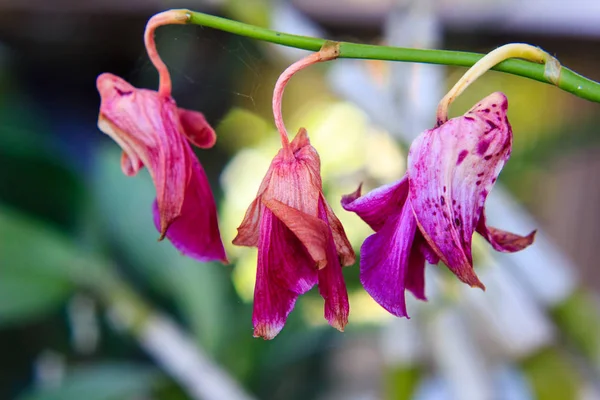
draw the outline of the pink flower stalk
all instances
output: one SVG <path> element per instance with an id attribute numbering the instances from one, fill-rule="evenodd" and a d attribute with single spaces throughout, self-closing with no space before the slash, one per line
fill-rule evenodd
<path id="1" fill-rule="evenodd" d="M 249 207 L 233 242 L 237 245 L 258 247 L 258 255 L 253 318 L 254 336 L 272 339 L 280 332 L 298 297 L 318 283 L 319 291 L 325 302 L 324 315 L 330 325 L 342 331 L 347 323 L 349 310 L 348 298 L 341 267 L 353 264 L 356 257 L 341 224 L 326 201 L 322 191 L 322 183 L 320 175 L 320 160 L 315 148 L 311 146 L 306 130 L 301 128 L 290 144 L 281 115 L 281 98 L 286 83 L 294 73 L 309 65 L 332 58 L 324 52 L 330 49 L 313 54 L 289 67 L 280 77 L 275 87 L 273 102 L 275 120 L 281 136 L 282 148 L 274 158 L 254 200 Z"/>
<path id="2" fill-rule="evenodd" d="M 171 82 L 167 68 L 158 55 L 154 41 L 154 31 L 159 26 L 171 23 L 184 23 L 180 12 L 171 11 L 159 14 L 149 20 L 145 34 L 145 43 L 151 60 L 158 70 L 160 78 L 159 92 L 136 88 L 117 76 L 107 73 L 101 74 L 97 79 L 97 86 L 101 99 L 98 127 L 118 143 L 123 150 L 121 165 L 123 172 L 128 176 L 134 176 L 143 166 L 147 166 L 156 188 L 157 197 L 153 207 L 155 225 L 160 233 L 160 239 L 166 237 L 184 254 L 202 261 L 218 260 L 228 262 L 219 232 L 215 202 L 206 176 L 189 143 L 201 148 L 211 148 L 215 143 L 217 135 L 200 112 L 178 108 L 171 95 Z"/>
<path id="3" fill-rule="evenodd" d="M 499 252 L 517 252 L 533 243 L 535 230 L 525 237 L 486 226 L 484 203 L 511 151 L 512 141 L 512 130 L 506 115 L 508 104 L 504 94 L 497 92 L 488 96 L 464 115 L 450 120 L 433 129 L 423 132 L 410 146 L 406 176 L 398 182 L 377 189 L 361 197 L 360 189 L 342 199 L 344 209 L 357 213 L 376 232 L 367 238 L 361 249 L 361 282 L 369 294 L 383 307 L 395 316 L 407 316 L 404 293 L 407 288 L 418 298 L 425 301 L 424 278 L 425 260 L 435 265 L 441 259 L 460 280 L 472 286 L 484 288 L 473 269 L 471 247 L 473 232 L 478 232 Z"/>

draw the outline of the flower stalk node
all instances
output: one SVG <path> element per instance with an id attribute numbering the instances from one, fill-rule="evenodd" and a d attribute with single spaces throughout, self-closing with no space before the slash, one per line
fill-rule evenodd
<path id="1" fill-rule="evenodd" d="M 548 81 L 556 86 L 560 86 L 560 79 L 562 70 L 562 66 L 558 60 L 554 57 L 548 54 L 548 57 L 545 63 L 544 76 Z"/>
<path id="2" fill-rule="evenodd" d="M 330 41 L 326 41 L 321 48 L 318 53 L 320 56 L 320 61 L 328 61 L 336 59 L 340 56 L 340 42 Z"/>

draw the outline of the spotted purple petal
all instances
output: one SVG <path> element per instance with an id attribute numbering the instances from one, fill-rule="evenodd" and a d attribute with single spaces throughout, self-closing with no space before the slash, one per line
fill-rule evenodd
<path id="1" fill-rule="evenodd" d="M 447 266 L 463 281 L 472 286 L 484 287 L 473 270 L 471 248 L 472 235 L 479 221 L 486 198 L 511 151 L 512 131 L 506 115 L 507 99 L 503 94 L 496 92 L 484 99 L 463 116 L 452 119 L 437 128 L 423 132 L 412 144 L 408 157 L 409 197 L 420 228 L 426 240 Z"/>

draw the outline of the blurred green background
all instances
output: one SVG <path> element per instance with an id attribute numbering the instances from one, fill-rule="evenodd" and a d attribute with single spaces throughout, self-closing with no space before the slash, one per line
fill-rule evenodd
<path id="1" fill-rule="evenodd" d="M 232 384 L 258 399 L 466 399 L 480 396 L 453 391 L 447 371 L 463 368 L 469 357 L 458 354 L 448 363 L 428 341 L 446 328 L 434 321 L 449 310 L 462 315 L 466 296 L 443 272 L 432 286 L 439 288 L 429 304 L 408 303 L 416 317 L 394 322 L 360 288 L 357 265 L 344 269 L 351 302 L 350 323 L 343 334 L 328 327 L 322 317 L 322 301 L 315 289 L 300 299 L 281 334 L 269 343 L 252 337 L 251 315 L 256 251 L 230 245 L 237 227 L 279 145 L 270 110 L 270 97 L 276 77 L 293 59 L 269 45 L 196 26 L 169 26 L 157 30 L 158 49 L 171 70 L 178 105 L 202 111 L 217 131 L 218 143 L 211 151 L 197 151 L 219 204 L 221 231 L 232 265 L 200 264 L 178 254 L 166 241 L 160 243 L 150 215 L 155 190 L 146 171 L 131 179 L 121 173 L 118 146 L 96 128 L 99 101 L 94 78 L 102 72 L 113 72 L 139 87 L 155 88 L 158 76 L 146 57 L 141 38 L 146 20 L 154 13 L 168 8 L 187 7 L 251 23 L 286 30 L 284 15 L 292 10 L 318 26 L 332 39 L 377 43 L 386 40 L 382 27 L 390 10 L 410 6 L 410 1 L 272 1 L 263 0 L 163 1 L 16 1 L 0 1 L 0 399 L 70 400 L 155 399 L 177 400 L 202 398 L 191 387 Z M 576 288 L 551 305 L 528 301 L 551 326 L 552 338 L 517 355 L 506 353 L 496 356 L 494 338 L 479 339 L 472 349 L 484 363 L 491 398 L 497 399 L 594 399 L 599 392 L 600 336 L 596 291 L 600 288 L 596 251 L 599 237 L 600 107 L 546 85 L 499 73 L 488 73 L 452 107 L 456 115 L 493 90 L 507 93 L 515 139 L 512 157 L 500 180 L 537 220 L 537 224 L 572 263 Z M 368 189 L 397 179 L 403 174 L 407 145 L 373 122 L 360 108 L 329 90 L 325 66 L 317 66 L 293 78 L 284 97 L 284 115 L 290 132 L 304 125 L 321 156 L 326 195 L 341 219 L 356 250 L 371 230 L 339 207 L 340 194 L 352 192 L 362 180 Z M 541 46 L 569 67 L 593 79 L 600 79 L 600 33 L 589 20 L 600 21 L 600 10 L 593 8 L 574 17 L 557 3 L 541 1 L 515 18 L 513 1 L 479 2 L 461 1 L 434 2 L 430 12 L 438 23 L 444 48 L 485 52 L 507 42 L 526 42 Z M 188 345 L 181 354 L 197 358 L 178 372 L 167 366 L 171 342 L 149 343 L 148 334 L 157 315 L 183 336 L 164 334 Z M 391 65 L 380 62 L 364 62 L 367 77 L 385 87 Z M 389 361 L 388 341 L 423 351 Z M 197 369 L 199 360 L 227 375 L 223 381 Z M 443 70 L 449 88 L 464 69 Z M 476 332 L 478 323 L 461 317 L 460 329 Z M 411 324 L 417 336 L 394 331 Z M 449 332 L 442 349 L 455 346 Z M 584 0 L 572 7 L 586 7 Z"/>

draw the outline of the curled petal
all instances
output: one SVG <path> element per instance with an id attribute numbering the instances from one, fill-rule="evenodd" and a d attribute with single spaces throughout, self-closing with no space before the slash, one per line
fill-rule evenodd
<path id="1" fill-rule="evenodd" d="M 142 161 L 138 158 L 134 156 L 130 156 L 123 150 L 121 158 L 121 166 L 123 173 L 127 176 L 131 177 L 136 175 L 143 166 Z"/>
<path id="2" fill-rule="evenodd" d="M 196 111 L 183 109 L 184 108 L 178 108 L 178 113 L 183 132 L 182 132 L 191 143 L 200 148 L 212 148 L 216 142 L 216 135 L 214 130 L 208 123 L 202 113 Z"/>
<path id="3" fill-rule="evenodd" d="M 418 246 L 419 250 L 423 255 L 427 262 L 433 265 L 439 263 L 440 259 L 436 252 L 432 249 L 428 242 L 425 239 L 419 229 L 415 236 L 415 245 L 413 246 Z"/>
<path id="4" fill-rule="evenodd" d="M 386 221 L 381 229 L 366 239 L 361 248 L 360 273 L 360 279 L 363 286 L 378 304 L 394 315 L 402 317 L 407 315 L 404 292 L 407 285 L 407 271 L 411 264 L 410 256 L 416 230 L 416 221 L 410 206 L 406 204 L 399 215 L 393 215 Z M 409 274 L 414 291 L 420 296 L 421 291 L 419 287 L 419 270 Z M 412 261 L 416 265 L 418 260 L 415 255 Z"/>
<path id="5" fill-rule="evenodd" d="M 263 204 L 295 235 L 306 249 L 316 264 L 316 268 L 322 268 L 326 266 L 327 260 L 326 249 L 328 245 L 329 228 L 325 222 L 318 218 L 304 213 L 286 205 L 279 201 L 271 199 L 272 200 L 263 200 Z"/>
<path id="6" fill-rule="evenodd" d="M 305 128 L 300 128 L 296 135 L 292 141 L 291 144 L 291 148 L 294 152 L 299 150 L 305 147 L 310 146 L 310 141 L 308 135 L 308 134 Z"/>
<path id="7" fill-rule="evenodd" d="M 425 289 L 425 256 L 421 251 L 420 246 L 415 246 L 415 243 L 413 243 L 408 260 L 406 275 L 405 282 L 406 280 L 406 289 L 410 290 L 417 299 L 425 301 L 426 300 Z"/>
<path id="8" fill-rule="evenodd" d="M 437 128 L 423 132 L 412 144 L 408 159 L 408 173 L 410 182 L 409 197 L 420 228 L 425 238 L 431 247 L 451 270 L 463 281 L 472 286 L 484 287 L 473 270 L 471 248 L 472 235 L 475 230 L 487 196 L 504 164 L 510 156 L 512 137 L 512 130 L 506 117 L 507 103 L 506 97 L 501 93 L 494 93 L 483 100 L 465 115 L 451 120 Z"/>
<path id="9" fill-rule="evenodd" d="M 259 231 L 261 218 L 263 209 L 260 196 L 258 197 L 250 205 L 240 226 L 237 228 L 238 232 L 232 243 L 239 246 L 257 247 L 259 240 Z"/>
<path id="10" fill-rule="evenodd" d="M 185 190 L 184 200 L 180 215 L 170 225 L 165 235 L 176 248 L 185 255 L 204 262 L 218 260 L 227 264 L 227 259 L 223 245 L 221 241 L 217 218 L 217 210 L 207 178 L 203 169 L 191 150 L 187 151 L 192 163 L 192 175 Z M 153 208 L 155 226 L 160 232 L 160 212 L 156 201 Z"/>
<path id="11" fill-rule="evenodd" d="M 284 223 L 277 219 L 270 210 L 265 208 L 262 212 L 263 216 L 261 220 L 256 282 L 255 286 L 253 319 L 254 331 L 254 336 L 266 339 L 272 339 L 280 332 L 299 295 L 311 289 L 317 283 L 317 272 L 314 267 L 314 262 L 304 247 L 294 234 L 286 227 Z"/>
<path id="12" fill-rule="evenodd" d="M 327 258 L 326 266 L 318 271 L 318 283 L 319 291 L 324 300 L 324 316 L 331 326 L 341 331 L 343 331 L 348 321 L 349 309 L 349 305 L 347 291 L 342 272 L 342 267 L 337 253 L 336 246 L 332 232 L 329 230 L 326 236 L 327 242 L 326 254 Z M 323 198 L 319 205 L 319 216 L 321 220 L 327 221 L 328 217 L 326 204 Z"/>
<path id="13" fill-rule="evenodd" d="M 246 211 L 244 218 L 238 229 L 238 233 L 232 243 L 239 246 L 258 247 L 260 223 L 262 216 L 262 211 L 264 208 L 262 205 L 262 196 L 269 186 L 273 172 L 273 165 L 271 165 L 259 188 L 257 196 Z"/>
<path id="14" fill-rule="evenodd" d="M 337 252 L 342 266 L 348 266 L 355 263 L 356 257 L 353 249 L 348 239 L 341 223 L 331 208 L 322 195 L 321 196 L 321 201 L 325 206 L 327 221 L 332 232 Z"/>
<path id="15" fill-rule="evenodd" d="M 485 238 L 492 246 L 496 251 L 503 252 L 516 252 L 522 250 L 532 244 L 535 238 L 536 230 L 533 231 L 526 236 L 519 235 L 508 232 L 492 227 L 487 226 L 484 212 L 482 211 L 477 228 L 477 232 Z"/>
<path id="16" fill-rule="evenodd" d="M 342 197 L 341 204 L 345 210 L 354 212 L 370 226 L 375 231 L 380 231 L 390 215 L 397 214 L 406 200 L 408 192 L 408 179 L 405 177 L 397 182 L 380 187 L 361 197 L 361 185 L 355 192 Z"/>

